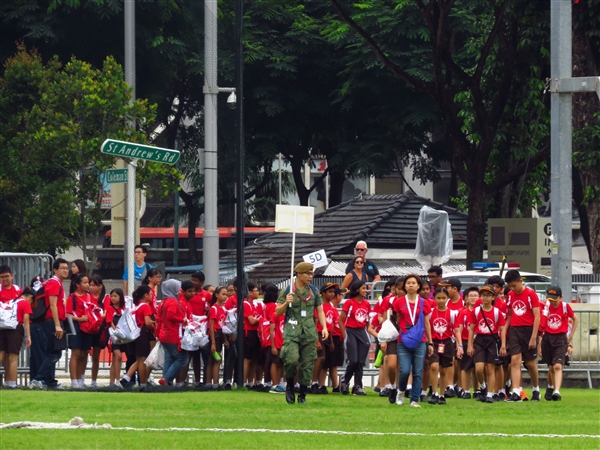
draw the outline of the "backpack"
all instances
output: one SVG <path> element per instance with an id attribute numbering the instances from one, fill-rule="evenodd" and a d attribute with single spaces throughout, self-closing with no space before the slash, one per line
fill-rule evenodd
<path id="1" fill-rule="evenodd" d="M 15 299 L 4 303 L 0 302 L 0 329 L 16 329 L 18 325 L 17 313 L 18 305 L 19 301 L 27 301 L 21 298 L 19 299 Z"/>
<path id="2" fill-rule="evenodd" d="M 81 331 L 87 334 L 96 334 L 99 332 L 103 322 L 102 317 L 102 313 L 101 309 L 97 306 L 89 302 L 84 302 L 84 311 L 83 315 L 88 316 L 88 320 L 84 322 L 79 322 L 79 326 Z M 73 311 L 75 311 L 76 303 L 76 299 L 75 294 L 71 294 L 71 298 L 73 303 Z"/>
<path id="3" fill-rule="evenodd" d="M 410 350 L 414 350 L 421 344 L 423 340 L 423 336 L 425 332 L 424 321 L 424 314 L 423 312 L 424 302 L 423 298 L 419 297 L 419 318 L 415 324 L 406 332 L 401 334 L 402 339 L 401 341 L 404 346 Z M 409 304 L 407 298 L 407 308 L 410 308 Z"/>
<path id="4" fill-rule="evenodd" d="M 46 316 L 48 309 L 46 305 L 45 296 L 45 287 L 48 281 L 46 281 L 40 286 L 36 292 L 35 301 L 36 299 L 36 306 L 32 308 L 32 313 L 30 316 L 30 321 L 35 322 L 43 322 Z"/>

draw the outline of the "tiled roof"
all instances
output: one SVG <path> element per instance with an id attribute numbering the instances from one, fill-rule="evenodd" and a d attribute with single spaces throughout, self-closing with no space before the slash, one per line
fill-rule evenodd
<path id="1" fill-rule="evenodd" d="M 370 248 L 378 248 L 415 249 L 417 234 L 417 221 L 421 207 L 426 205 L 435 209 L 447 211 L 452 227 L 454 249 L 466 249 L 466 231 L 467 215 L 429 199 L 410 194 L 361 196 L 351 201 L 343 203 L 315 216 L 314 225 L 314 235 L 296 234 L 295 263 L 302 261 L 302 255 L 323 249 L 330 258 L 336 255 L 351 254 L 354 243 L 360 240 L 365 240 Z M 291 265 L 291 256 L 292 234 L 275 232 L 258 239 L 245 249 L 245 261 L 250 264 L 263 263 L 249 272 L 249 278 L 271 279 L 289 277 Z"/>

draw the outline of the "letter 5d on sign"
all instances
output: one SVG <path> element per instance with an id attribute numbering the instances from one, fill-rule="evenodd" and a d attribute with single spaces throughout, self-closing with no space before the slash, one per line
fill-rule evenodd
<path id="1" fill-rule="evenodd" d="M 146 160 L 169 164 L 175 164 L 178 160 L 180 156 L 180 152 L 176 150 L 162 148 L 127 142 L 108 139 L 104 141 L 101 147 L 101 152 L 121 157 L 126 157 Z"/>

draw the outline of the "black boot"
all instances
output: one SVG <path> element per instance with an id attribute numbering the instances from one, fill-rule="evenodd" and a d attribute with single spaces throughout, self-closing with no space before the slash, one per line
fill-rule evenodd
<path id="1" fill-rule="evenodd" d="M 294 404 L 295 402 L 294 381 L 293 377 L 292 379 L 287 379 L 286 392 L 286 402 L 289 404 Z"/>
<path id="2" fill-rule="evenodd" d="M 308 386 L 304 385 L 300 385 L 300 388 L 298 398 L 298 403 L 301 404 L 306 404 L 306 395 L 308 390 Z"/>

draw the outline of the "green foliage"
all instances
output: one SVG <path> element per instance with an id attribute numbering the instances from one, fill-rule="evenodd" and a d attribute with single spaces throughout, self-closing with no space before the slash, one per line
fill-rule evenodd
<path id="1" fill-rule="evenodd" d="M 116 157 L 100 153 L 100 145 L 107 138 L 145 142 L 145 128 L 153 119 L 153 110 L 146 101 L 138 100 L 129 106 L 130 90 L 124 81 L 122 67 L 112 58 L 106 58 L 102 69 L 93 69 L 89 64 L 73 58 L 63 68 L 56 57 L 44 65 L 39 55 L 20 46 L 18 53 L 6 62 L 4 75 L 0 80 L 0 144 L 4 150 L 5 160 L 0 171 L 2 204 L 10 205 L 4 210 L 0 230 L 0 247 L 6 250 L 37 252 L 53 252 L 83 241 L 87 234 L 99 228 L 102 215 L 100 207 L 102 185 L 100 181 L 101 174 L 116 163 Z M 136 122 L 141 126 L 136 130 L 130 129 L 130 124 Z M 153 167 L 149 164 L 146 170 L 152 173 Z"/>
<path id="2" fill-rule="evenodd" d="M 588 125 L 583 128 L 573 132 L 573 146 L 582 150 L 573 152 L 573 163 L 578 169 L 598 172 L 600 167 L 600 113 L 596 113 L 590 121 Z M 584 197 L 582 203 L 586 205 L 593 201 L 598 201 L 600 198 L 600 186 L 595 186 L 589 185 L 585 187 Z"/>

